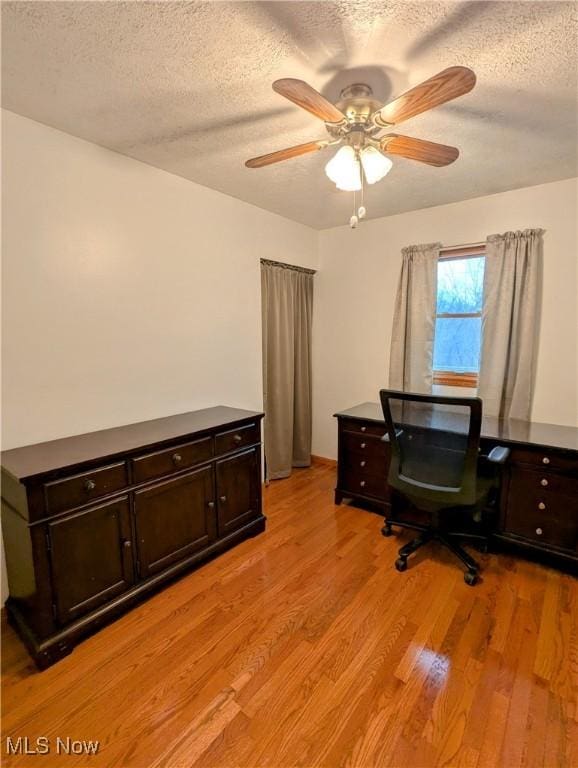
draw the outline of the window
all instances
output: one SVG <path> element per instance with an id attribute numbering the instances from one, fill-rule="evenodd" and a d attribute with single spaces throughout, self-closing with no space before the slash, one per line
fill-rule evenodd
<path id="1" fill-rule="evenodd" d="M 477 387 L 478 379 L 481 338 L 481 316 L 483 297 L 483 286 L 485 259 L 483 246 L 466 252 L 441 252 L 438 268 L 437 302 L 433 367 L 434 371 L 434 384 L 452 386 Z"/>

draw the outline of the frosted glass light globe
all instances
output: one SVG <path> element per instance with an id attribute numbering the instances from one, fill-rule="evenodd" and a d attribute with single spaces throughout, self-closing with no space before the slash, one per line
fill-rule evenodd
<path id="1" fill-rule="evenodd" d="M 385 156 L 378 150 L 374 147 L 369 146 L 364 148 L 361 153 L 361 161 L 366 179 L 369 184 L 373 184 L 382 179 L 390 170 L 392 166 L 391 160 Z"/>
<path id="2" fill-rule="evenodd" d="M 354 150 L 351 146 L 347 145 L 339 149 L 335 156 L 325 165 L 325 172 L 329 179 L 335 183 L 338 189 L 346 191 L 357 191 L 361 189 L 361 169 Z"/>

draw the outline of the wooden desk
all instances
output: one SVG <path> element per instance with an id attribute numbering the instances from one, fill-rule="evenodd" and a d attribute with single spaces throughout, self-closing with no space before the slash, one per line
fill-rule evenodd
<path id="1" fill-rule="evenodd" d="M 481 445 L 484 452 L 496 445 L 505 445 L 511 449 L 510 459 L 504 469 L 498 517 L 492 534 L 493 540 L 522 553 L 535 554 L 554 564 L 576 567 L 578 563 L 578 428 L 512 420 L 506 421 L 485 417 L 483 421 Z M 381 440 L 385 427 L 380 404 L 368 402 L 334 414 L 338 420 L 338 478 L 334 501 L 338 504 L 346 497 L 375 506 L 387 517 L 397 501 L 387 483 L 389 459 L 389 446 Z M 451 429 L 451 421 L 442 415 L 432 428 Z"/>
<path id="2" fill-rule="evenodd" d="M 10 595 L 7 604 L 8 615 L 40 668 L 47 667 L 71 650 L 79 640 L 179 574 L 265 529 L 265 520 L 261 508 L 261 413 L 219 406 L 198 411 L 10 450 L 2 453 L 2 521 Z"/>

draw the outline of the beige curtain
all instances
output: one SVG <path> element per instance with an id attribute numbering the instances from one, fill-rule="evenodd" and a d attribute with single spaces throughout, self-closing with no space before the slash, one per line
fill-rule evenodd
<path id="1" fill-rule="evenodd" d="M 394 312 L 390 357 L 389 386 L 393 389 L 423 393 L 432 392 L 433 374 L 433 351 L 435 332 L 437 277 L 437 266 L 441 243 L 406 247 L 402 251 L 403 259 Z"/>
<path id="2" fill-rule="evenodd" d="M 542 241 L 543 230 L 534 229 L 487 237 L 484 284 L 484 301 L 482 315 L 482 341 L 478 393 L 482 399 L 485 414 L 502 418 L 529 420 L 532 400 L 538 323 L 538 305 L 541 279 Z"/>
<path id="3" fill-rule="evenodd" d="M 290 476 L 292 467 L 308 467 L 311 461 L 312 401 L 311 348 L 313 296 L 313 273 L 267 262 L 261 262 L 262 289 L 263 369 L 265 422 L 264 429 L 265 458 L 267 479 L 277 479 Z"/>

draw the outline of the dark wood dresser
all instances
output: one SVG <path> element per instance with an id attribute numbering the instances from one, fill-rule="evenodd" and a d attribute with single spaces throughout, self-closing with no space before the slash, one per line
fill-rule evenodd
<path id="1" fill-rule="evenodd" d="M 578 563 L 578 428 L 513 420 L 505 421 L 484 417 L 482 427 L 481 451 L 486 452 L 496 445 L 509 446 L 511 453 L 503 474 L 499 513 L 492 536 L 495 541 L 523 553 L 534 553 L 552 564 L 565 565 L 575 570 Z M 385 432 L 381 406 L 376 403 L 364 403 L 336 414 L 338 422 L 338 478 L 334 497 L 337 505 L 346 497 L 373 506 L 387 516 L 396 515 L 402 502 L 388 486 L 387 479 L 389 460 L 388 445 L 381 440 Z M 404 510 L 410 523 L 413 510 Z"/>
<path id="2" fill-rule="evenodd" d="M 26 644 L 40 669 L 70 652 L 77 642 L 156 588 L 186 570 L 266 528 L 261 503 L 261 413 L 220 406 L 199 411 L 14 449 L 2 453 L 2 522 L 10 595 L 6 605 L 10 620 Z"/>

